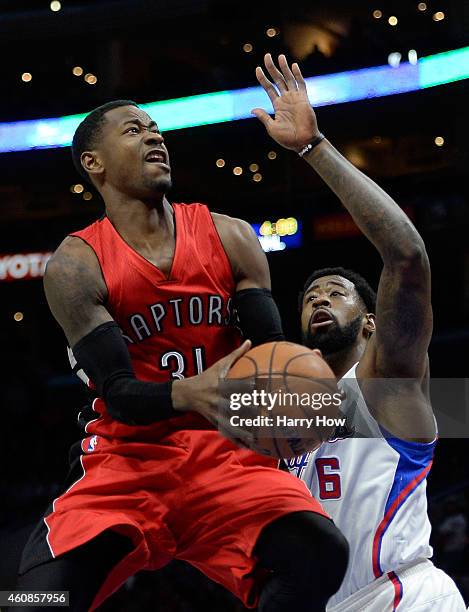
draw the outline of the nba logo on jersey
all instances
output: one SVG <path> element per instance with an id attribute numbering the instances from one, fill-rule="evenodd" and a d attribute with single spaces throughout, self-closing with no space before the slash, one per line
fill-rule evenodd
<path id="1" fill-rule="evenodd" d="M 90 438 L 88 448 L 88 452 L 90 452 L 94 451 L 97 443 L 97 435 L 95 435 Z"/>

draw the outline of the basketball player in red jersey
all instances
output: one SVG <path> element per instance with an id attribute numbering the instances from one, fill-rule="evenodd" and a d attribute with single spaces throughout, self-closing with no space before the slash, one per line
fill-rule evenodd
<path id="1" fill-rule="evenodd" d="M 276 469 L 276 462 L 232 443 L 212 426 L 218 422 L 219 382 L 233 362 L 247 350 L 231 320 L 231 302 L 235 305 L 244 336 L 256 344 L 283 337 L 278 312 L 271 297 L 268 265 L 256 237 L 247 223 L 208 211 L 202 204 L 170 204 L 166 196 L 171 184 L 170 157 L 157 124 L 132 101 L 117 101 L 96 109 L 78 126 L 72 151 L 78 170 L 93 183 L 105 201 L 105 216 L 65 239 L 48 264 L 44 283 L 51 311 L 63 328 L 81 375 L 89 378 L 98 395 L 75 455 L 65 492 L 54 500 L 28 541 L 20 564 L 19 590 L 70 590 L 71 610 L 95 609 L 132 574 L 142 569 L 157 569 L 173 558 L 185 560 L 236 594 L 246 606 L 265 612 L 324 610 L 327 600 L 339 587 L 347 566 L 348 544 L 300 480 Z M 286 120 L 283 127 L 286 137 L 295 139 Z"/>

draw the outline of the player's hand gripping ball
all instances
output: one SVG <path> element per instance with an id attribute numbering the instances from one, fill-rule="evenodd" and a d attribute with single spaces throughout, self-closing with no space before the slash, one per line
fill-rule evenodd
<path id="1" fill-rule="evenodd" d="M 257 453 L 279 458 L 290 458 L 316 449 L 332 435 L 337 425 L 337 419 L 343 418 L 339 409 L 344 396 L 339 391 L 334 374 L 319 352 L 288 342 L 274 342 L 261 345 L 247 352 L 229 370 L 227 379 L 254 380 L 254 390 L 249 393 L 232 393 L 230 397 L 230 422 L 234 428 L 238 427 L 240 434 L 237 438 Z"/>

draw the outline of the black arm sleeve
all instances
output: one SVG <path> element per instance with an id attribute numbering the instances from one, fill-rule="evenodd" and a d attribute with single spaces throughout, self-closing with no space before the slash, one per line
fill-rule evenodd
<path id="1" fill-rule="evenodd" d="M 266 289 L 261 289 L 252 288 L 239 291 L 234 295 L 234 303 L 237 313 L 241 330 L 245 338 L 251 340 L 253 347 L 268 342 L 285 340 L 284 339 L 280 314 L 270 291 Z"/>
<path id="2" fill-rule="evenodd" d="M 158 383 L 146 382 L 136 379 L 128 350 L 117 323 L 111 321 L 100 325 L 79 341 L 73 348 L 73 354 L 79 365 L 95 385 L 100 396 L 105 400 L 108 412 L 114 419 L 129 425 L 145 425 L 179 416 L 185 413 L 173 409 L 171 397 L 172 381 L 167 383 Z"/>

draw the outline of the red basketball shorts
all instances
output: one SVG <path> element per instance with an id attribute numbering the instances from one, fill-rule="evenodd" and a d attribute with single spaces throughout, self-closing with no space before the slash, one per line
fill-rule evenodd
<path id="1" fill-rule="evenodd" d="M 22 572 L 85 543 L 105 530 L 110 529 L 129 537 L 133 543 L 133 550 L 115 566 L 96 596 L 91 609 L 95 609 L 129 577 L 140 570 L 158 569 L 174 558 L 187 561 L 209 577 L 231 591 L 248 607 L 255 607 L 261 587 L 260 579 L 256 578 L 253 548 L 263 527 L 277 518 L 294 511 L 311 511 L 327 516 L 321 506 L 311 495 L 303 482 L 276 468 L 276 461 L 236 447 L 216 431 L 201 431 L 185 430 L 172 433 L 154 443 L 129 442 L 93 436 L 82 441 L 78 478 L 53 504 L 26 547 L 20 570 Z"/>

